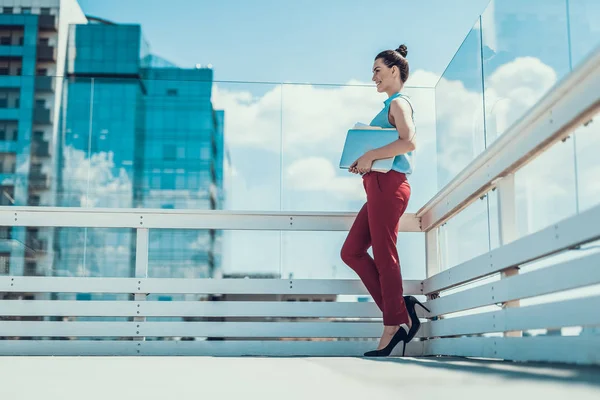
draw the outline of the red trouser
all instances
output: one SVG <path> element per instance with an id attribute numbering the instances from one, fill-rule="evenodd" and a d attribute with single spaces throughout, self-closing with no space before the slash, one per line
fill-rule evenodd
<path id="1" fill-rule="evenodd" d="M 398 254 L 396 245 L 400 218 L 406 209 L 410 196 L 411 189 L 405 174 L 392 170 L 386 173 L 372 172 L 363 175 L 363 183 L 367 196 L 367 201 L 358 214 L 351 228 L 341 251 L 341 257 L 344 262 L 357 273 L 383 314 L 384 325 L 398 325 L 409 322 L 409 318 L 403 296 L 403 289 Z M 366 251 L 372 245 L 374 260 Z"/>

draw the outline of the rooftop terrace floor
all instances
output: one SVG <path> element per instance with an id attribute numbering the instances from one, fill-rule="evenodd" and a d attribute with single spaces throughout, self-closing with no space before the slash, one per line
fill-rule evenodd
<path id="1" fill-rule="evenodd" d="M 320 399 L 481 399 L 600 399 L 600 368 L 547 364 L 518 363 L 454 358 L 398 358 L 376 359 L 352 358 L 271 358 L 249 357 L 245 358 L 183 357 L 0 357 L 0 399 L 141 399 L 145 400 L 196 399 L 209 395 L 214 399 L 306 399 L 313 397 Z"/>

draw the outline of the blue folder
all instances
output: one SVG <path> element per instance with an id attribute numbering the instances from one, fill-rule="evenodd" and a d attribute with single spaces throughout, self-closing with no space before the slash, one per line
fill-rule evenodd
<path id="1" fill-rule="evenodd" d="M 348 130 L 339 165 L 340 169 L 347 169 L 361 156 L 368 151 L 374 149 L 384 146 L 398 139 L 398 134 L 397 130 L 393 128 L 389 129 L 377 128 L 368 128 L 356 128 Z M 376 160 L 372 166 L 372 171 L 383 172 L 388 172 L 393 167 L 394 157 Z"/>

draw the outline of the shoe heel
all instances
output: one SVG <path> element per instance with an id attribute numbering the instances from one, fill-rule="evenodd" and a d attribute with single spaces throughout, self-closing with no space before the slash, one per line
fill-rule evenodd
<path id="1" fill-rule="evenodd" d="M 416 300 L 416 304 L 417 304 L 422 307 L 422 308 L 428 312 L 429 312 L 431 311 L 420 302 L 421 301 Z"/>
<path id="2" fill-rule="evenodd" d="M 406 356 L 405 355 L 406 341 L 403 341 L 403 346 L 402 357 Z"/>

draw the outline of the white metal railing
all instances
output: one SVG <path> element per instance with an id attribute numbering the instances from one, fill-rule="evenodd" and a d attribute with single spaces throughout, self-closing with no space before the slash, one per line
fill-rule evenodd
<path id="1" fill-rule="evenodd" d="M 93 354 L 114 355 L 206 354 L 219 355 L 360 355 L 374 346 L 381 333 L 381 314 L 374 303 L 293 301 L 315 296 L 364 295 L 369 294 L 359 280 L 269 279 L 174 279 L 148 278 L 148 234 L 150 229 L 216 229 L 298 231 L 348 231 L 356 213 L 316 213 L 207 211 L 128 209 L 90 209 L 34 207 L 0 207 L 0 225 L 13 226 L 59 227 L 136 228 L 135 278 L 93 278 L 0 276 L 0 292 L 49 294 L 54 293 L 96 293 L 133 295 L 132 301 L 6 300 L 0 302 L 0 316 L 11 318 L 47 318 L 108 317 L 116 321 L 34 321 L 12 320 L 0 321 L 0 335 L 18 340 L 0 340 L 0 354 L 59 355 Z M 224 301 L 146 301 L 148 294 L 166 294 L 224 295 Z M 406 214 L 401 221 L 399 230 L 405 232 L 420 232 L 418 219 L 412 214 Z M 422 281 L 405 281 L 404 289 L 407 294 L 422 295 Z M 414 355 L 422 355 L 422 343 L 414 342 L 407 352 Z M 187 321 L 148 321 L 147 318 L 186 318 Z M 75 339 L 90 338 L 110 340 L 61 340 L 66 338 Z M 189 341 L 172 341 L 183 337 L 198 339 Z M 261 301 L 251 301 L 255 295 L 261 296 Z"/>
<path id="2" fill-rule="evenodd" d="M 368 293 L 358 280 L 261 280 L 161 279 L 147 278 L 149 229 L 222 229 L 344 231 L 349 229 L 355 213 L 262 213 L 221 211 L 135 210 L 4 207 L 0 209 L 0 226 L 25 226 L 132 228 L 137 229 L 136 278 L 98 278 L 0 277 L 0 292 L 56 293 L 63 292 L 125 293 L 134 296 L 132 301 L 81 302 L 77 301 L 13 300 L 0 302 L 0 314 L 9 317 L 127 317 L 127 321 L 0 321 L 0 336 L 27 337 L 35 340 L 0 340 L 0 354 L 120 354 L 124 355 L 193 354 L 232 355 L 359 355 L 372 348 L 381 331 L 381 315 L 373 303 L 286 302 L 292 296 L 363 294 Z M 428 320 L 407 348 L 408 355 L 449 355 L 600 364 L 600 336 L 518 337 L 523 330 L 600 325 L 600 295 L 590 295 L 577 299 L 565 299 L 519 308 L 519 300 L 600 284 L 599 254 L 589 254 L 524 274 L 516 274 L 518 266 L 600 239 L 600 205 L 522 238 L 516 238 L 514 172 L 600 111 L 600 51 L 596 51 L 459 175 L 415 215 L 404 216 L 399 229 L 404 232 L 425 232 L 428 279 L 405 282 L 405 293 L 427 296 L 430 313 L 420 315 Z M 440 273 L 437 227 L 493 188 L 499 189 L 500 247 Z M 169 303 L 145 301 L 149 293 L 212 294 L 225 295 L 224 301 L 186 301 Z M 470 288 L 469 283 L 502 273 L 502 279 Z M 156 317 L 179 317 L 187 321 L 149 321 Z M 259 302 L 234 296 L 273 296 Z M 47 340 L 54 338 L 86 338 L 91 337 L 112 340 Z M 170 340 L 183 337 L 200 339 L 187 341 Z M 482 312 L 456 316 L 477 309 Z M 488 312 L 485 307 L 502 305 Z"/>
<path id="3" fill-rule="evenodd" d="M 427 237 L 426 245 L 428 277 L 423 283 L 423 293 L 432 299 L 426 303 L 433 317 L 440 317 L 426 325 L 424 354 L 488 357 L 527 361 L 553 361 L 600 364 L 600 336 L 519 337 L 524 330 L 600 326 L 599 291 L 584 298 L 568 299 L 519 308 L 519 300 L 600 284 L 599 254 L 592 254 L 518 276 L 518 268 L 523 265 L 600 239 L 600 205 L 522 238 L 516 238 L 515 188 L 514 175 L 518 170 L 597 115 L 600 110 L 600 47 L 574 71 L 551 89 L 547 95 L 443 189 L 417 213 Z M 444 271 L 439 272 L 437 228 L 495 187 L 498 191 L 498 212 L 500 247 Z M 447 314 L 467 311 L 496 304 L 501 306 L 498 310 L 446 319 Z M 501 280 L 474 287 L 465 286 L 479 279 L 493 276 L 501 272 Z M 463 335 L 498 334 L 505 336 L 467 337 Z M 449 289 L 457 293 L 445 294 Z"/>
<path id="4" fill-rule="evenodd" d="M 0 291 L 22 293 L 124 293 L 138 295 L 145 298 L 129 301 L 86 301 L 2 300 L 1 315 L 17 317 L 114 317 L 143 318 L 136 321 L 0 321 L 0 335 L 15 338 L 34 338 L 35 340 L 0 340 L 0 354 L 63 355 L 91 354 L 118 355 L 200 354 L 225 355 L 358 355 L 374 346 L 373 339 L 381 334 L 380 313 L 374 303 L 280 301 L 286 298 L 313 295 L 367 294 L 359 280 L 214 279 L 106 278 L 6 277 L 0 277 Z M 160 293 L 181 294 L 262 295 L 262 301 L 181 301 L 176 302 L 144 301 L 147 295 Z M 421 294 L 421 281 L 407 281 L 404 286 L 407 293 Z M 150 317 L 176 317 L 192 319 L 184 322 L 144 321 Z M 102 341 L 52 340 L 47 338 L 85 338 L 89 337 L 111 339 Z M 422 343 L 415 343 L 409 350 L 415 355 L 422 354 Z M 202 340 L 175 342 L 169 339 L 183 337 L 202 338 Z M 292 340 L 305 338 L 336 339 L 325 342 Z M 219 321 L 194 321 L 195 318 L 219 318 Z M 225 342 L 210 340 L 216 338 L 239 339 Z M 159 341 L 141 340 L 146 337 L 168 339 Z M 268 340 L 283 338 L 287 341 Z"/>
<path id="5" fill-rule="evenodd" d="M 558 83 L 533 107 L 480 155 L 475 159 L 416 214 L 421 219 L 422 229 L 427 232 L 440 225 L 496 186 L 503 179 L 510 176 L 557 142 L 569 135 L 577 128 L 597 114 L 600 106 L 600 47 L 571 73 Z"/>
<path id="6" fill-rule="evenodd" d="M 348 231 L 357 213 L 345 212 L 265 212 L 243 211 L 205 210 L 124 209 L 103 208 L 41 207 L 2 207 L 0 213 L 0 226 L 11 226 L 115 228 L 181 229 L 258 230 L 291 231 Z M 421 232 L 419 219 L 413 214 L 407 213 L 401 217 L 399 232 Z"/>

